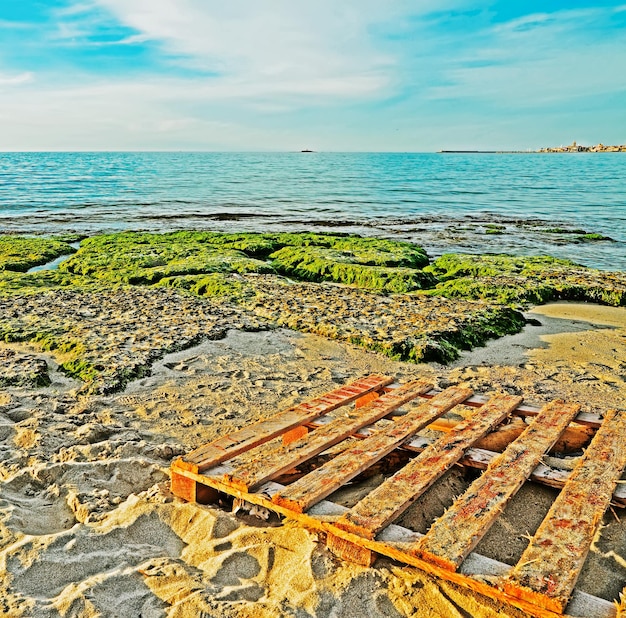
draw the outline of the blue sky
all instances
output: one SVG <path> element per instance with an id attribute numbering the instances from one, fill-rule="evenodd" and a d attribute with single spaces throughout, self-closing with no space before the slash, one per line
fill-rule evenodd
<path id="1" fill-rule="evenodd" d="M 0 150 L 295 150 L 303 148 L 342 151 L 434 151 L 440 149 L 523 149 L 570 143 L 626 143 L 626 4 L 601 0 L 570 0 L 566 2 L 501 0 L 477 2 L 456 0 L 113 0 L 2 0 L 0 7 Z"/>

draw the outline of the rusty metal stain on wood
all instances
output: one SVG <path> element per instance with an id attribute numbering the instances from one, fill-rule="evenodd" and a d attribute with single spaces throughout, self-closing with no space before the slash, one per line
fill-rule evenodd
<path id="1" fill-rule="evenodd" d="M 274 496 L 272 501 L 297 511 L 302 512 L 340 487 L 384 457 L 405 440 L 443 414 L 472 395 L 472 390 L 465 388 L 451 387 L 429 401 L 421 403 L 396 420 L 388 429 L 375 433 L 358 444 L 290 485 L 285 491 Z"/>
<path id="2" fill-rule="evenodd" d="M 461 457 L 467 448 L 510 414 L 522 401 L 521 397 L 506 395 L 496 395 L 486 404 L 479 408 L 473 416 L 457 425 L 447 434 L 443 436 L 362 500 L 337 523 L 338 526 L 366 538 L 373 538 L 379 531 L 398 517 L 448 469 Z"/>
<path id="3" fill-rule="evenodd" d="M 330 423 L 312 432 L 308 435 L 285 446 L 282 446 L 267 453 L 255 460 L 248 462 L 235 470 L 226 481 L 242 489 L 252 488 L 283 473 L 341 441 L 362 427 L 382 418 L 409 401 L 432 388 L 432 384 L 423 380 L 419 380 L 404 385 L 358 409 L 354 408 L 335 419 Z"/>
<path id="4" fill-rule="evenodd" d="M 426 536 L 412 548 L 412 552 L 447 569 L 456 570 L 466 556 L 485 534 L 510 499 L 526 480 L 538 463 L 543 454 L 548 451 L 579 410 L 580 406 L 555 401 L 546 405 L 521 436 L 507 447 L 505 451 L 493 460 L 487 469 L 452 506 L 444 515 L 434 522 Z"/>
<path id="5" fill-rule="evenodd" d="M 262 444 L 287 431 L 352 402 L 369 393 L 380 389 L 393 382 L 392 376 L 372 375 L 339 388 L 312 400 L 289 408 L 269 418 L 222 437 L 191 452 L 182 459 L 187 463 L 196 466 L 195 470 L 201 472 L 258 445 Z"/>
<path id="6" fill-rule="evenodd" d="M 556 611 L 563 612 L 573 589 L 603 515 L 610 503 L 612 493 L 626 463 L 626 412 L 611 411 L 607 414 L 603 423 L 563 489 L 560 493 L 517 564 L 504 582 L 504 589 L 509 593 Z"/>

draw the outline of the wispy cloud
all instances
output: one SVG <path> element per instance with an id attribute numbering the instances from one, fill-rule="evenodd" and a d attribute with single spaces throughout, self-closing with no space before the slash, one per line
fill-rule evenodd
<path id="1" fill-rule="evenodd" d="M 152 41 L 158 41 L 163 51 L 172 55 L 181 64 L 222 76 L 226 80 L 246 82 L 257 92 L 265 86 L 268 92 L 291 90 L 294 95 L 314 93 L 331 96 L 337 93 L 345 97 L 346 88 L 339 86 L 342 80 L 356 84 L 355 96 L 386 86 L 388 73 L 393 66 L 393 59 L 375 48 L 368 34 L 368 26 L 383 14 L 379 7 L 372 13 L 373 2 L 355 3 L 339 3 L 323 0 L 313 3 L 272 0 L 262 3 L 245 0 L 235 3 L 189 0 L 99 0 L 100 5 L 113 12 L 120 21 Z"/>
<path id="2" fill-rule="evenodd" d="M 489 100 L 494 106 L 503 105 L 514 108 L 539 107 L 582 97 L 606 95 L 626 90 L 626 76 L 622 68 L 626 65 L 626 41 L 622 31 L 613 34 L 607 25 L 613 10 L 599 8 L 527 15 L 482 31 L 473 49 L 455 60 L 444 74 L 446 84 L 433 87 L 427 95 L 434 99 L 460 100 Z"/>
<path id="3" fill-rule="evenodd" d="M 16 86 L 28 83 L 33 81 L 34 76 L 32 72 L 23 72 L 18 74 L 13 75 L 9 75 L 0 73 L 0 87 L 7 86 Z"/>

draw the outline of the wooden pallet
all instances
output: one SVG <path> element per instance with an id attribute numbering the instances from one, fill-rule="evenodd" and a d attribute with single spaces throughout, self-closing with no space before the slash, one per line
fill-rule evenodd
<path id="1" fill-rule="evenodd" d="M 626 486 L 617 483 L 626 464 L 626 412 L 611 411 L 604 417 L 579 413 L 579 406 L 556 401 L 539 408 L 524 406 L 520 397 L 499 394 L 486 401 L 465 388 L 452 387 L 438 393 L 426 380 L 396 386 L 389 376 L 372 375 L 204 445 L 171 464 L 172 492 L 185 500 L 206 503 L 218 500 L 219 491 L 272 510 L 326 534 L 328 547 L 342 558 L 370 566 L 378 555 L 384 555 L 515 606 L 534 616 L 576 616 L 587 618 L 615 617 L 616 605 L 574 589 L 575 583 L 606 508 L 626 505 Z M 472 551 L 522 484 L 528 479 L 563 488 L 517 565 L 513 567 L 491 560 Z M 485 471 L 423 535 L 392 523 L 453 464 L 471 466 Z M 418 453 L 350 510 L 326 500 L 332 493 L 397 449 Z M 556 444 L 566 448 L 574 444 L 587 448 L 572 472 L 548 468 L 541 460 Z M 500 453 L 477 447 L 485 437 L 509 440 Z M 476 408 L 460 422 L 443 417 L 460 405 Z M 308 472 L 287 485 L 283 482 L 301 465 Z M 425 428 L 438 430 L 435 438 L 416 435 Z M 524 426 L 509 422 L 512 416 L 525 418 Z"/>

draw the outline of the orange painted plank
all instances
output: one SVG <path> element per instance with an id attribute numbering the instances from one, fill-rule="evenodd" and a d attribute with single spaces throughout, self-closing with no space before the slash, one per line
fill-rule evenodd
<path id="1" fill-rule="evenodd" d="M 581 406 L 555 401 L 546 405 L 520 437 L 509 445 L 506 450 L 493 460 L 487 469 L 452 506 L 444 515 L 434 522 L 426 536 L 414 545 L 409 551 L 446 569 L 455 570 L 484 535 L 504 508 L 509 499 L 513 496 L 527 479 L 544 454 L 548 451 L 578 411 Z"/>
<path id="2" fill-rule="evenodd" d="M 302 512 L 321 500 L 384 457 L 409 437 L 472 395 L 472 390 L 465 388 L 451 387 L 430 400 L 420 404 L 403 416 L 396 419 L 392 426 L 366 438 L 356 446 L 347 450 L 287 487 L 287 489 L 275 495 L 273 501 L 292 510 Z"/>
<path id="3" fill-rule="evenodd" d="M 330 423 L 287 445 L 283 445 L 252 461 L 247 461 L 227 475 L 226 481 L 236 487 L 248 490 L 293 468 L 312 457 L 336 444 L 366 425 L 373 423 L 389 414 L 394 410 L 432 388 L 432 384 L 421 380 L 409 383 L 383 395 L 379 398 L 360 408 L 353 408 L 335 419 Z"/>
<path id="4" fill-rule="evenodd" d="M 618 480 L 626 464 L 626 412 L 617 412 L 613 410 L 606 414 L 605 419 L 583 456 L 518 562 L 504 582 L 504 589 L 508 593 L 554 611 L 563 612 L 573 591 L 594 537 L 600 525 Z"/>
<path id="5" fill-rule="evenodd" d="M 378 375 L 371 375 L 311 400 L 286 409 L 269 418 L 217 439 L 192 451 L 184 457 L 183 461 L 193 466 L 192 471 L 201 472 L 258 445 L 262 444 L 287 431 L 352 402 L 366 394 L 380 389 L 394 381 L 393 377 Z"/>
<path id="6" fill-rule="evenodd" d="M 496 395 L 466 420 L 456 425 L 453 429 L 427 448 L 419 455 L 362 500 L 339 520 L 336 525 L 341 528 L 369 539 L 373 539 L 377 533 L 398 517 L 448 469 L 461 458 L 466 449 L 474 442 L 487 433 L 490 429 L 504 420 L 522 401 L 521 397 L 506 395 Z"/>

